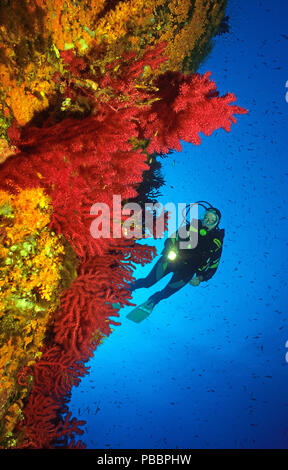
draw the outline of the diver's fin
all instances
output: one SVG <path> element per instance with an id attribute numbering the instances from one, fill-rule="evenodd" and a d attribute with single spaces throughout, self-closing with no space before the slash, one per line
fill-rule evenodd
<path id="1" fill-rule="evenodd" d="M 154 307 L 154 304 L 148 301 L 147 301 L 142 304 L 134 309 L 128 314 L 127 314 L 126 318 L 135 322 L 135 323 L 139 323 L 145 319 L 151 314 Z"/>

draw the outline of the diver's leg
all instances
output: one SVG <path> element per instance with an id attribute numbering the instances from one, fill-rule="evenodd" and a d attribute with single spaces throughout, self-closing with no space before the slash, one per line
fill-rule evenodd
<path id="1" fill-rule="evenodd" d="M 148 317 L 152 312 L 154 307 L 161 300 L 166 298 L 170 296 L 179 290 L 188 283 L 192 276 L 182 272 L 174 273 L 171 279 L 165 288 L 158 292 L 154 294 L 145 302 L 128 314 L 127 318 L 137 323 L 139 323 Z M 165 271 L 164 276 L 169 273 Z M 170 269 L 166 270 L 170 272 Z"/>
<path id="2" fill-rule="evenodd" d="M 155 305 L 162 300 L 169 297 L 186 285 L 189 282 L 192 277 L 192 274 L 188 275 L 185 273 L 178 272 L 174 273 L 171 279 L 164 289 L 161 289 L 163 290 L 157 292 L 150 297 L 147 302 L 149 303 L 153 303 Z"/>
<path id="3" fill-rule="evenodd" d="M 132 292 L 137 289 L 145 287 L 146 288 L 150 287 L 153 285 L 170 272 L 166 262 L 165 261 L 164 257 L 161 257 L 154 266 L 151 271 L 147 276 L 146 278 L 141 278 L 137 280 L 136 280 L 134 284 L 131 283 L 130 288 L 131 292 Z"/>

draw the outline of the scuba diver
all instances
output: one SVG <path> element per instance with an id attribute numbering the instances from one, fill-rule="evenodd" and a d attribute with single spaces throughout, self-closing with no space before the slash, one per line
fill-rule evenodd
<path id="1" fill-rule="evenodd" d="M 127 318 L 137 323 L 139 323 L 150 315 L 153 309 L 160 301 L 169 297 L 189 283 L 193 287 L 199 286 L 200 283 L 208 281 L 215 273 L 219 264 L 222 252 L 222 247 L 224 235 L 224 229 L 219 229 L 219 225 L 221 217 L 220 211 L 205 201 L 199 201 L 195 203 L 203 207 L 205 211 L 202 217 L 198 220 L 192 219 L 190 223 L 187 220 L 187 215 L 184 219 L 186 223 L 186 234 L 190 231 L 198 232 L 198 242 L 195 248 L 185 249 L 181 249 L 181 243 L 185 238 L 179 238 L 180 227 L 172 237 L 166 239 L 161 256 L 146 278 L 137 279 L 134 284 L 130 284 L 131 293 L 140 288 L 149 288 L 169 273 L 173 273 L 172 277 L 165 288 L 150 296 L 147 301 L 137 307 L 128 314 Z M 185 240 L 189 240 L 188 235 Z"/>

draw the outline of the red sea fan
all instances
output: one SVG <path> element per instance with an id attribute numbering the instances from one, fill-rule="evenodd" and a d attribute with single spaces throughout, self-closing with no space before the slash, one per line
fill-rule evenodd
<path id="1" fill-rule="evenodd" d="M 64 64 L 66 64 L 66 68 L 74 75 L 77 76 L 87 68 L 86 62 L 85 62 L 84 58 L 80 58 L 76 56 L 72 50 L 70 49 L 71 50 L 60 51 L 60 58 L 64 60 Z"/>
<path id="2" fill-rule="evenodd" d="M 133 151 L 127 141 L 127 132 L 132 131 L 136 125 L 120 121 L 115 122 L 113 134 L 113 116 L 108 125 L 104 120 L 100 125 L 93 124 L 98 132 L 93 133 L 90 140 L 81 136 L 74 129 L 75 122 L 69 122 L 73 129 L 70 140 L 58 141 L 41 129 L 43 146 L 37 138 L 37 128 L 34 136 L 29 137 L 29 144 L 24 140 L 22 154 L 6 162 L 1 168 L 1 186 L 6 189 L 11 187 L 11 180 L 15 187 L 31 187 L 42 185 L 52 198 L 53 212 L 51 227 L 58 233 L 64 234 L 73 246 L 81 262 L 78 269 L 78 277 L 70 289 L 66 290 L 62 298 L 60 308 L 54 322 L 53 342 L 43 351 L 43 355 L 33 368 L 33 389 L 24 411 L 25 421 L 18 427 L 26 436 L 23 445 L 32 448 L 49 447 L 54 439 L 59 438 L 59 432 L 55 433 L 57 414 L 64 397 L 68 397 L 72 386 L 76 386 L 86 371 L 83 365 L 92 355 L 98 343 L 92 337 L 98 330 L 100 335 L 107 336 L 111 333 L 111 325 L 119 324 L 109 317 L 119 315 L 111 306 L 111 301 L 126 303 L 130 295 L 127 285 L 132 278 L 131 265 L 125 269 L 126 260 L 122 253 L 123 246 L 129 253 L 129 247 L 135 243 L 130 240 L 92 239 L 89 228 L 92 220 L 90 213 L 91 204 L 98 201 L 105 201 L 112 209 L 112 198 L 115 193 L 125 197 L 133 196 L 136 192 L 134 186 L 141 181 L 143 170 L 149 168 L 145 163 L 146 156 L 139 151 Z M 85 138 L 90 151 L 87 156 L 83 148 Z M 91 131 L 94 120 L 85 129 Z M 108 146 L 104 145 L 105 140 L 103 136 L 105 130 Z M 59 126 L 55 133 L 60 138 Z M 123 284 L 124 276 L 126 280 L 126 290 Z"/>
<path id="3" fill-rule="evenodd" d="M 60 399 L 69 395 L 73 386 L 78 386 L 80 382 L 80 377 L 84 377 L 88 373 L 89 367 L 84 366 L 83 362 L 77 362 L 71 350 L 66 352 L 58 345 L 55 344 L 44 352 L 40 360 L 36 362 L 33 369 L 34 383 L 34 387 L 33 391 L 37 393 L 40 392 Z"/>
<path id="4" fill-rule="evenodd" d="M 159 89 L 160 100 L 153 103 L 150 110 L 145 113 L 141 122 L 144 137 L 151 140 L 147 151 L 166 152 L 171 149 L 181 150 L 180 140 L 199 145 L 201 142 L 200 133 L 210 136 L 214 130 L 222 128 L 229 132 L 231 128 L 232 122 L 237 122 L 233 114 L 243 114 L 248 111 L 238 106 L 230 105 L 237 98 L 231 93 L 221 96 L 217 93 L 215 82 L 210 79 L 210 71 L 202 76 L 196 73 L 191 75 L 183 75 L 177 72 L 167 72 L 156 81 L 156 85 Z"/>

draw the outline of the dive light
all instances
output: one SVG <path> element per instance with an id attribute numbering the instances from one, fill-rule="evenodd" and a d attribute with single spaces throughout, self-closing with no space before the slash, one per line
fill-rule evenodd
<path id="1" fill-rule="evenodd" d="M 171 250 L 169 251 L 167 256 L 170 261 L 172 261 L 176 259 L 177 255 L 177 254 L 175 250 Z"/>

